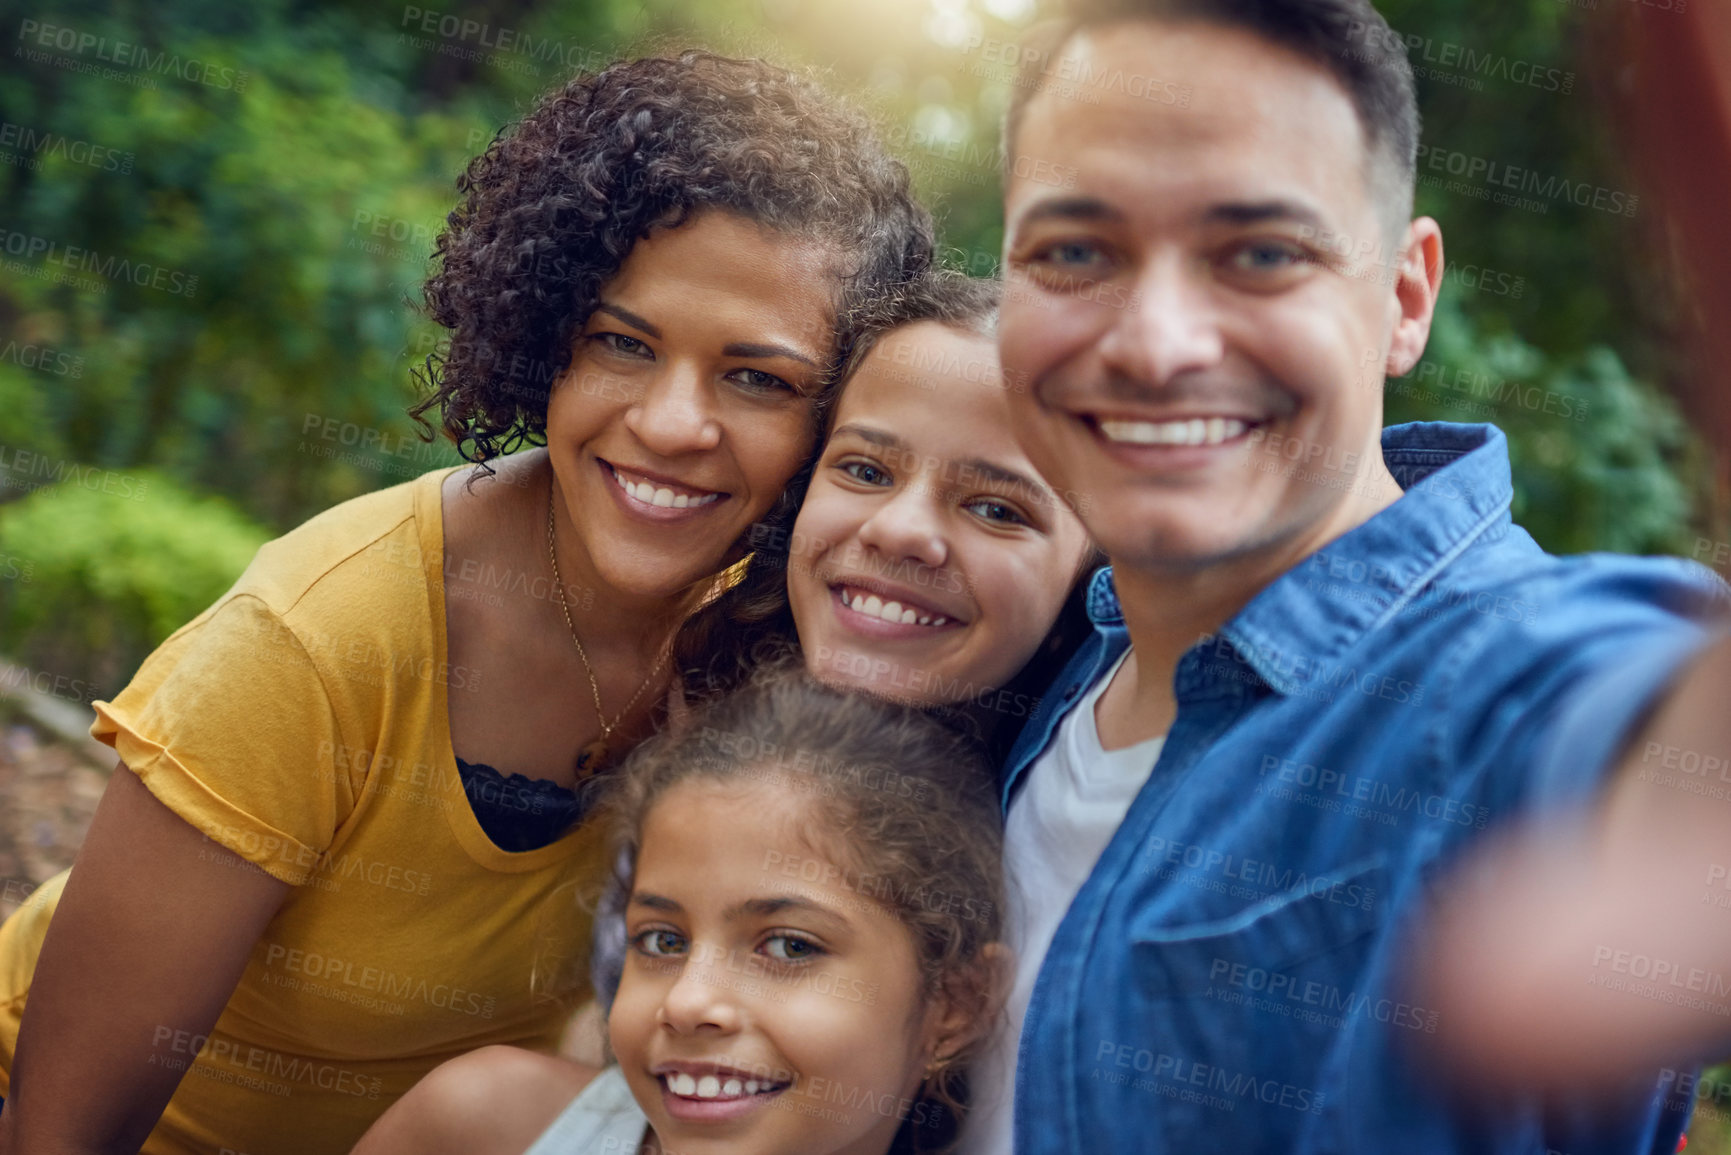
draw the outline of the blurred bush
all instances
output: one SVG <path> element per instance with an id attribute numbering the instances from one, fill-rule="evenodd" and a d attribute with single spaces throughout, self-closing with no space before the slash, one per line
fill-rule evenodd
<path id="1" fill-rule="evenodd" d="M 11 579 L 0 583 L 0 632 L 8 659 L 95 687 L 97 698 L 116 694 L 139 662 L 168 635 L 207 607 L 230 587 L 271 533 L 221 498 L 195 495 L 158 472 L 122 473 L 91 467 L 67 469 L 67 479 L 0 508 L 0 571 Z"/>

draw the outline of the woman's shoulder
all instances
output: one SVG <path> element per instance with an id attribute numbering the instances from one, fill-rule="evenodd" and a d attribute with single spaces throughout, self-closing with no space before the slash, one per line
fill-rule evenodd
<path id="1" fill-rule="evenodd" d="M 440 539 L 440 486 L 453 470 L 443 468 L 404 483 L 347 500 L 320 513 L 262 547 L 230 593 L 251 595 L 285 618 L 320 587 L 340 605 L 368 600 L 363 591 L 371 587 L 399 585 L 423 588 L 440 558 L 427 556 Z"/>

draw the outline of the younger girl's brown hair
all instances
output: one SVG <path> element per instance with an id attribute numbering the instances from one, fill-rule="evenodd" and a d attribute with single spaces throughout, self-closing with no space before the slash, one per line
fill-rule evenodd
<path id="1" fill-rule="evenodd" d="M 832 862 L 873 881 L 870 895 L 909 929 L 929 1000 L 942 997 L 981 1028 L 958 1048 L 940 1047 L 940 1068 L 925 1082 L 890 1151 L 943 1151 L 952 1144 L 966 1095 L 961 1073 L 980 1045 L 999 1004 L 994 953 L 985 949 L 1003 934 L 1002 834 L 993 776 L 978 745 L 916 709 L 824 686 L 792 663 L 760 668 L 739 690 L 706 703 L 686 721 L 641 743 L 610 781 L 603 811 L 612 825 L 624 891 L 629 894 L 646 816 L 665 792 L 684 782 L 772 782 L 808 800 L 811 836 Z"/>

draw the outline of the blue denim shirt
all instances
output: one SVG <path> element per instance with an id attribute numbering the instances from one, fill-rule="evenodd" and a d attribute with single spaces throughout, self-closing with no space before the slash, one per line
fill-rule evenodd
<path id="1" fill-rule="evenodd" d="M 1615 556 L 1551 557 L 1511 521 L 1507 441 L 1494 426 L 1424 423 L 1385 429 L 1383 457 L 1405 492 L 1396 503 L 1279 577 L 1218 632 L 1185 653 L 1174 674 L 1177 716 L 1148 780 L 1063 919 L 1037 978 L 1019 1046 L 1015 1107 L 1016 1155 L 1108 1153 L 1570 1153 L 1672 1153 L 1687 1118 L 1686 1103 L 1647 1093 L 1614 1108 L 1598 1102 L 1513 1105 L 1490 1119 L 1451 1109 L 1406 1059 L 1406 1044 L 1436 1030 L 1437 1014 L 1402 997 L 1396 974 L 1404 919 L 1450 857 L 1509 814 L 1588 800 L 1644 706 L 1698 646 L 1723 587 L 1711 573 L 1686 561 Z M 1068 709 L 1129 645 L 1109 571 L 1100 572 L 1088 592 L 1095 632 L 1059 677 L 1009 755 L 1003 784 L 1006 809 Z"/>

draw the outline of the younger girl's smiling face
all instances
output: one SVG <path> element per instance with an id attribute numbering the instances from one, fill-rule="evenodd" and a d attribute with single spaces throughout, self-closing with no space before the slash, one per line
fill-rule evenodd
<path id="1" fill-rule="evenodd" d="M 796 525 L 788 578 L 789 597 L 808 670 L 821 680 L 919 704 L 953 703 L 1003 685 L 1027 662 L 1051 628 L 1089 550 L 1086 531 L 1025 458 L 1012 433 L 1007 392 L 992 339 L 922 320 L 885 334 L 847 384 Z"/>
<path id="2" fill-rule="evenodd" d="M 694 777 L 668 789 L 646 814 L 627 912 L 628 959 L 608 1023 L 613 1050 L 664 1151 L 688 1155 L 883 1155 L 940 1042 L 942 1011 L 926 995 L 914 943 L 908 928 L 864 891 L 859 874 L 834 864 L 811 835 L 813 811 L 773 774 L 724 783 Z"/>

